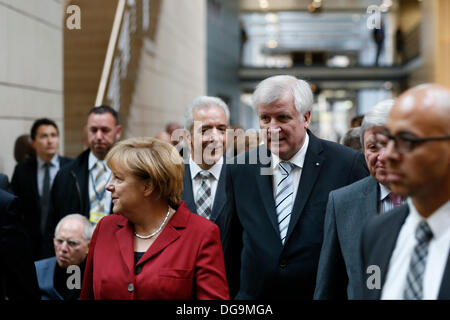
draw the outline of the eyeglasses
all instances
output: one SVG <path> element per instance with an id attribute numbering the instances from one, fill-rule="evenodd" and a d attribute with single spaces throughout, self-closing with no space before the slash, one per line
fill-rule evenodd
<path id="1" fill-rule="evenodd" d="M 55 238 L 54 240 L 57 245 L 59 246 L 63 245 L 64 242 L 67 242 L 68 246 L 73 249 L 77 248 L 81 243 L 77 241 L 69 239 Z"/>
<path id="2" fill-rule="evenodd" d="M 450 135 L 448 135 L 437 137 L 430 137 L 420 138 L 414 137 L 411 133 L 405 132 L 401 132 L 395 135 L 390 134 L 388 130 L 384 128 L 384 130 L 377 134 L 379 134 L 387 138 L 389 143 L 390 139 L 394 141 L 394 147 L 398 153 L 402 154 L 410 152 L 420 144 L 431 141 L 441 141 L 450 139 Z"/>

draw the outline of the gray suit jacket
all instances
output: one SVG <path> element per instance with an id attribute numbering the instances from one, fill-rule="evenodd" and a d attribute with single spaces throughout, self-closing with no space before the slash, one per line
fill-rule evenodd
<path id="1" fill-rule="evenodd" d="M 55 269 L 57 261 L 56 262 L 56 257 L 52 257 L 46 259 L 40 260 L 35 262 L 36 271 L 41 295 L 41 300 L 63 300 L 62 296 L 58 293 L 54 287 L 54 277 Z"/>
<path id="2" fill-rule="evenodd" d="M 330 192 L 324 224 L 324 238 L 320 256 L 314 299 L 357 299 L 361 297 L 362 264 L 359 253 L 360 238 L 363 227 L 369 217 L 377 215 L 378 197 L 378 182 L 370 176 L 347 186 Z"/>

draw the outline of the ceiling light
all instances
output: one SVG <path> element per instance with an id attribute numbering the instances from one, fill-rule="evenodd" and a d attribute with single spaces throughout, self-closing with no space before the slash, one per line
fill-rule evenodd
<path id="1" fill-rule="evenodd" d="M 259 6 L 263 9 L 267 9 L 269 6 L 268 0 L 260 0 L 259 2 Z"/>

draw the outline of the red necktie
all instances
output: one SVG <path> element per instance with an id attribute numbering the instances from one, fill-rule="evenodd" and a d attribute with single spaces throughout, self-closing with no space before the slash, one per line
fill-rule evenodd
<path id="1" fill-rule="evenodd" d="M 391 192 L 391 193 L 388 194 L 388 196 L 391 200 L 394 206 L 395 207 L 396 207 L 402 204 L 402 197 L 399 195 L 397 195 Z"/>

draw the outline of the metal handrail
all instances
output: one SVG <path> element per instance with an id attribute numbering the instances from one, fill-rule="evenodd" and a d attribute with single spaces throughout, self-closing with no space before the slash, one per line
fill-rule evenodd
<path id="1" fill-rule="evenodd" d="M 126 0 L 119 0 L 116 11 L 113 24 L 112 30 L 110 36 L 107 50 L 100 81 L 96 99 L 95 106 L 100 106 L 103 102 L 108 81 L 110 73 L 115 50 L 117 45 L 118 38 L 120 33 L 120 28 L 122 23 L 125 10 Z"/>

